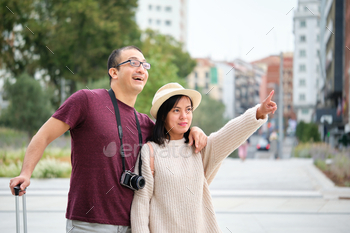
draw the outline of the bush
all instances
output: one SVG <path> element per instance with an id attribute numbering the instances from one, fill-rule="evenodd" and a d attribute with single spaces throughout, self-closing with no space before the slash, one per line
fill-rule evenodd
<path id="1" fill-rule="evenodd" d="M 335 156 L 331 165 L 330 166 L 330 171 L 339 179 L 343 179 L 349 177 L 350 179 L 350 161 L 349 157 L 343 154 L 339 154 Z"/>
<path id="2" fill-rule="evenodd" d="M 313 123 L 306 123 L 302 121 L 300 122 L 299 122 L 296 128 L 296 136 L 300 142 L 311 142 L 309 141 L 316 142 L 320 142 L 321 140 L 320 134 L 319 133 L 317 124 Z"/>
<path id="3" fill-rule="evenodd" d="M 71 171 L 71 166 L 69 163 L 65 162 L 61 162 L 58 160 L 51 158 L 46 158 L 48 159 L 41 160 L 33 171 L 32 178 L 66 178 L 70 177 Z"/>
<path id="4" fill-rule="evenodd" d="M 59 148 L 47 148 L 38 164 L 34 170 L 32 176 L 34 178 L 65 178 L 70 177 L 71 172 L 70 157 L 70 148 L 61 149 Z M 14 177 L 19 175 L 22 167 L 22 162 L 24 158 L 25 152 L 25 148 L 14 150 L 0 150 L 0 177 Z"/>
<path id="5" fill-rule="evenodd" d="M 338 185 L 350 187 L 350 149 L 339 151 L 324 143 L 301 143 L 294 148 L 293 155 L 295 157 L 310 158 L 314 158 L 314 164 L 321 170 L 326 173 L 329 178 Z M 326 163 L 326 159 L 330 159 L 331 163 L 329 164 Z"/>

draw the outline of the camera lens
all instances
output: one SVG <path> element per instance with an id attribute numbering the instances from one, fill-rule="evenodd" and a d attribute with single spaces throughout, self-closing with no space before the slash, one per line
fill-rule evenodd
<path id="1" fill-rule="evenodd" d="M 131 178 L 131 182 L 130 183 L 133 188 L 137 190 L 144 188 L 145 184 L 145 179 L 141 176 L 136 175 Z"/>

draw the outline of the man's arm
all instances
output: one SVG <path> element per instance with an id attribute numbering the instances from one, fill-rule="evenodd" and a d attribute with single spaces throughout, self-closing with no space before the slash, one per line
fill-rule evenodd
<path id="1" fill-rule="evenodd" d="M 200 128 L 196 127 L 192 127 L 189 136 L 189 144 L 191 147 L 194 141 L 195 143 L 195 153 L 197 153 L 201 151 L 207 144 L 207 136 Z"/>
<path id="2" fill-rule="evenodd" d="M 10 182 L 10 188 L 13 195 L 14 195 L 14 187 L 21 183 L 20 189 L 23 190 L 30 185 L 30 178 L 35 167 L 41 158 L 46 147 L 54 140 L 60 136 L 68 130 L 69 130 L 70 126 L 64 122 L 55 118 L 51 117 L 39 130 L 35 136 L 32 139 L 27 148 L 24 159 L 21 172 L 19 176 L 11 179 Z M 26 192 L 21 192 L 20 195 L 21 196 Z"/>

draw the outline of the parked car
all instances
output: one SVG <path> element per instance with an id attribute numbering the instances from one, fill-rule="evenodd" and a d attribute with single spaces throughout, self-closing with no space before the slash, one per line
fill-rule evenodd
<path id="1" fill-rule="evenodd" d="M 270 148 L 270 144 L 268 140 L 264 137 L 261 137 L 258 141 L 257 146 L 257 150 L 264 150 L 268 151 Z"/>

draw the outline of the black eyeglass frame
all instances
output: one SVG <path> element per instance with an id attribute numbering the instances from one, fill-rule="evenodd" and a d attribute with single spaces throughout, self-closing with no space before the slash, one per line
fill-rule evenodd
<path id="1" fill-rule="evenodd" d="M 151 68 L 151 64 L 146 62 L 142 62 L 137 60 L 132 60 L 130 59 L 128 60 L 118 64 L 113 68 L 115 68 L 119 66 L 127 63 L 130 62 L 130 65 L 134 67 L 140 67 L 142 65 L 143 68 L 147 70 L 149 70 Z M 137 66 L 132 65 L 131 61 L 132 63 L 132 61 L 136 62 L 140 62 L 138 63 L 141 65 Z M 148 69 L 143 66 L 143 64 L 149 64 L 149 68 Z"/>

